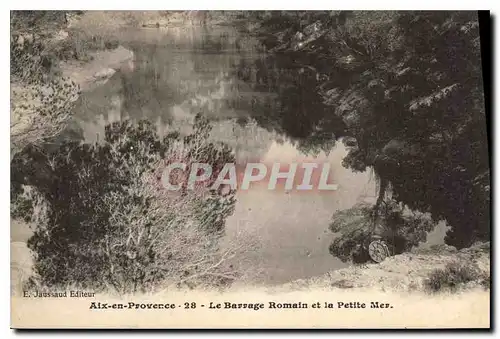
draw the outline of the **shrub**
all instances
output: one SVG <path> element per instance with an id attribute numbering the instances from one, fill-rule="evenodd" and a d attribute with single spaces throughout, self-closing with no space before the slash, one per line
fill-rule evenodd
<path id="1" fill-rule="evenodd" d="M 17 152 L 29 145 L 39 145 L 60 134 L 66 127 L 71 117 L 74 103 L 81 93 L 79 87 L 74 81 L 60 76 L 58 68 L 59 60 L 58 56 L 54 54 L 48 42 L 48 37 L 37 33 L 21 34 L 14 31 L 11 36 L 10 48 L 11 116 L 11 143 L 13 153 Z"/>
<path id="2" fill-rule="evenodd" d="M 334 256 L 345 262 L 363 263 L 369 260 L 367 252 L 363 249 L 363 245 L 376 229 L 387 243 L 392 254 L 399 254 L 409 251 L 420 243 L 425 241 L 428 233 L 436 226 L 428 214 L 418 212 L 409 210 L 403 206 L 389 199 L 381 205 L 380 214 L 376 224 L 373 217 L 373 206 L 366 203 L 360 203 L 349 209 L 336 212 L 332 217 L 332 221 L 329 226 L 330 230 L 335 233 L 339 233 L 339 235 L 332 243 L 329 248 L 330 253 Z"/>
<path id="3" fill-rule="evenodd" d="M 479 276 L 479 283 L 485 290 L 489 290 L 491 286 L 491 277 L 489 273 L 487 272 L 481 272 Z"/>
<path id="4" fill-rule="evenodd" d="M 51 52 L 57 56 L 60 60 L 71 60 L 73 59 L 83 61 L 89 61 L 93 58 L 90 53 L 94 51 L 116 49 L 119 45 L 119 40 L 112 35 L 103 33 L 91 33 L 79 30 L 71 30 L 68 32 L 69 37 L 56 46 L 54 46 Z"/>
<path id="5" fill-rule="evenodd" d="M 446 265 L 445 269 L 436 269 L 430 273 L 428 278 L 424 282 L 424 287 L 431 292 L 437 292 L 447 290 L 454 292 L 468 283 L 476 281 L 482 281 L 484 276 L 480 271 L 477 265 L 471 264 L 466 264 L 458 262 L 453 262 Z"/>
<path id="6" fill-rule="evenodd" d="M 68 286 L 98 290 L 114 290 L 120 293 L 150 291 L 163 284 L 224 285 L 238 278 L 238 271 L 227 262 L 240 248 L 239 244 L 223 247 L 219 246 L 219 239 L 223 236 L 225 219 L 234 211 L 234 190 L 223 195 L 202 185 L 193 190 L 165 191 L 160 184 L 161 170 L 165 163 L 179 158 L 188 163 L 205 162 L 216 168 L 233 160 L 231 152 L 226 146 L 207 142 L 210 127 L 205 119 L 197 117 L 193 134 L 181 139 L 176 132 L 160 139 L 151 123 L 144 122 L 134 125 L 127 121 L 108 125 L 103 143 L 91 145 L 87 144 L 67 143 L 46 155 L 40 154 L 34 149 L 28 154 L 20 154 L 13 162 L 14 182 L 13 189 L 13 202 L 22 201 L 22 208 L 12 208 L 13 217 L 37 217 L 35 234 L 27 244 L 36 254 L 35 270 L 43 285 L 54 288 Z M 30 194 L 22 194 L 23 186 L 31 186 Z M 44 218 L 39 215 L 33 210 L 44 211 Z M 38 208 L 41 200 L 46 208 Z"/>
<path id="7" fill-rule="evenodd" d="M 11 30 L 33 31 L 42 30 L 49 28 L 56 29 L 65 27 L 67 23 L 67 19 L 66 17 L 69 11 L 53 11 L 31 10 L 26 10 L 22 11 L 11 11 L 10 20 L 10 24 Z"/>
<path id="8" fill-rule="evenodd" d="M 57 136 L 65 129 L 71 118 L 73 109 L 75 102 L 79 95 L 80 91 L 78 85 L 72 81 L 65 79 L 58 79 L 50 82 L 30 85 L 17 83 L 11 85 L 11 144 L 15 153 L 30 144 L 39 145 Z"/>

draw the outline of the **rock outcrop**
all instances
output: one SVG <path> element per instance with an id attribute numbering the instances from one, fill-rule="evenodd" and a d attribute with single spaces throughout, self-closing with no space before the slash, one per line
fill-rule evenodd
<path id="1" fill-rule="evenodd" d="M 104 84 L 118 71 L 124 71 L 126 72 L 134 70 L 134 53 L 122 46 L 118 46 L 117 48 L 112 50 L 98 51 L 90 53 L 92 61 L 87 63 L 75 62 L 66 62 L 61 65 L 63 76 L 70 78 L 77 83 L 82 91 L 87 91 Z"/>
<path id="2" fill-rule="evenodd" d="M 458 250 L 451 246 L 441 245 L 418 249 L 410 253 L 406 253 L 388 258 L 379 264 L 373 263 L 362 265 L 356 265 L 331 272 L 325 275 L 308 279 L 298 280 L 282 286 L 283 289 L 305 289 L 313 287 L 332 289 L 372 289 L 384 291 L 407 292 L 424 290 L 424 282 L 434 270 L 445 268 L 447 264 L 456 263 L 465 265 L 475 265 L 481 274 L 490 276 L 490 243 L 478 243 L 471 247 Z M 473 287 L 478 284 L 471 283 Z"/>

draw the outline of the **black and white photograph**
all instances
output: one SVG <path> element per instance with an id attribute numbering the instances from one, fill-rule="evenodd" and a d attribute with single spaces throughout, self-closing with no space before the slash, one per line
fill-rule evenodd
<path id="1" fill-rule="evenodd" d="M 490 11 L 456 10 L 10 10 L 10 288 L 12 328 L 229 329 L 385 329 L 490 328 L 491 184 L 491 153 L 490 56 Z"/>

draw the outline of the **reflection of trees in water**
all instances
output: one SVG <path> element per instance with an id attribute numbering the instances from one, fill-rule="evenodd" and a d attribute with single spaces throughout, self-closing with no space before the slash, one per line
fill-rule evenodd
<path id="1" fill-rule="evenodd" d="M 322 149 L 329 149 L 332 145 L 332 141 L 344 131 L 344 125 L 341 119 L 334 116 L 325 104 L 317 89 L 319 85 L 318 74 L 314 68 L 299 65 L 293 57 L 277 55 L 259 59 L 252 63 L 242 60 L 238 66 L 237 74 L 240 79 L 250 84 L 254 91 L 262 93 L 269 92 L 274 93 L 278 96 L 272 99 L 272 104 L 268 101 L 262 105 L 262 101 L 256 101 L 249 112 L 261 126 L 284 134 L 298 143 L 298 147 L 307 152 Z"/>
<path id="2" fill-rule="evenodd" d="M 127 113 L 132 117 L 142 118 L 147 117 L 154 117 L 150 114 L 159 115 L 165 114 L 172 105 L 179 101 L 178 92 L 173 89 L 169 82 L 169 77 L 173 73 L 171 64 L 166 62 L 168 51 L 157 44 L 142 44 L 136 48 L 136 69 L 133 73 L 127 74 L 120 74 L 122 85 L 122 90 L 123 103 L 122 110 Z"/>
<path id="3" fill-rule="evenodd" d="M 202 113 L 214 120 L 237 118 L 243 121 L 253 110 L 265 115 L 274 110 L 275 103 L 273 90 L 274 86 L 268 86 L 267 78 L 272 85 L 277 76 L 267 74 L 276 70 L 261 63 L 253 77 L 260 80 L 259 86 L 254 86 L 240 80 L 232 71 L 238 63 L 254 62 L 241 60 L 255 60 L 252 42 L 229 29 L 213 30 L 199 27 L 191 30 L 184 30 L 182 34 L 177 35 L 178 31 L 169 32 L 154 39 L 137 39 L 128 43 L 127 47 L 133 50 L 135 55 L 134 71 L 126 74 L 119 72 L 105 85 L 93 92 L 84 95 L 88 100 L 80 106 L 82 120 L 91 124 L 92 134 L 101 123 L 101 119 L 108 120 L 111 111 L 118 111 L 119 118 L 147 119 L 153 122 L 171 123 L 197 113 Z M 118 109 L 111 104 L 111 98 L 119 98 L 120 104 Z M 244 47 L 238 51 L 237 47 L 238 41 Z M 267 85 L 270 90 L 263 90 Z"/>
<path id="4" fill-rule="evenodd" d="M 234 100 L 230 97 L 234 92 L 228 72 L 241 56 L 233 52 L 235 39 L 233 34 L 225 31 L 217 32 L 210 32 L 205 28 L 200 28 L 191 32 L 193 36 L 187 41 L 176 39 L 148 44 L 142 43 L 136 43 L 132 46 L 136 56 L 136 70 L 131 74 L 121 74 L 123 102 L 123 111 L 128 113 L 132 117 L 152 117 L 156 119 L 158 115 L 167 117 L 172 106 L 187 103 L 196 102 L 200 96 L 211 102 L 212 110 L 218 110 L 229 106 L 228 103 Z M 198 113 L 200 108 L 196 105 L 192 108 Z"/>
<path id="5" fill-rule="evenodd" d="M 459 247 L 470 246 L 475 240 L 487 240 L 489 236 L 489 214 L 485 206 L 489 206 L 490 193 L 488 153 L 482 87 L 477 12 L 367 12 L 359 11 L 350 13 L 281 13 L 285 17 L 265 21 L 259 28 L 262 42 L 275 54 L 272 59 L 285 64 L 280 68 L 289 69 L 290 63 L 285 56 L 299 67 L 295 80 L 285 81 L 279 76 L 278 93 L 288 104 L 269 115 L 270 120 L 292 137 L 313 144 L 344 126 L 348 127 L 347 135 L 356 138 L 342 164 L 358 172 L 372 167 L 379 181 L 378 198 L 373 210 L 376 219 L 381 204 L 390 192 L 397 201 L 406 204 L 412 209 L 431 212 L 436 220 L 443 218 L 453 227 L 446 237 L 447 243 Z M 318 87 L 330 109 L 322 109 L 313 92 Z M 303 116 L 305 105 L 312 108 Z M 296 21 L 294 27 L 284 21 Z M 321 80 L 321 86 L 310 78 Z"/>
<path id="6" fill-rule="evenodd" d="M 214 122 L 210 137 L 215 141 L 221 142 L 230 146 L 234 153 L 237 164 L 244 164 L 248 162 L 254 162 L 264 156 L 268 151 L 273 141 L 279 138 L 276 133 L 272 133 L 261 127 L 253 120 L 247 119 L 238 121 L 234 118 Z"/>

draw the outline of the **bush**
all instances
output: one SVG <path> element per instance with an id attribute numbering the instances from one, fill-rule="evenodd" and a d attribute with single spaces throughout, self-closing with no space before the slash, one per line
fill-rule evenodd
<path id="1" fill-rule="evenodd" d="M 409 210 L 403 206 L 391 200 L 388 200 L 382 204 L 380 216 L 375 224 L 373 214 L 373 206 L 365 203 L 360 203 L 349 209 L 336 212 L 333 216 L 329 228 L 334 233 L 340 233 L 338 237 L 334 239 L 329 248 L 330 253 L 344 262 L 363 263 L 370 260 L 366 250 L 363 249 L 363 244 L 373 235 L 374 231 L 378 231 L 378 235 L 383 237 L 393 255 L 409 251 L 426 240 L 428 232 L 432 231 L 435 226 L 435 224 L 428 214 L 418 212 Z"/>
<path id="2" fill-rule="evenodd" d="M 453 262 L 446 265 L 445 269 L 436 269 L 430 273 L 428 278 L 424 281 L 424 285 L 427 290 L 434 293 L 436 292 L 448 290 L 448 291 L 455 292 L 466 284 L 473 282 L 478 282 L 485 287 L 489 288 L 489 278 L 484 273 L 480 271 L 478 266 L 473 264 L 466 264 L 458 262 Z"/>
<path id="3" fill-rule="evenodd" d="M 479 283 L 485 290 L 489 290 L 491 286 L 491 277 L 489 273 L 485 272 L 481 272 L 480 276 Z"/>
<path id="4" fill-rule="evenodd" d="M 35 218 L 36 229 L 27 246 L 36 253 L 35 270 L 42 285 L 52 288 L 71 286 L 95 290 L 113 290 L 119 293 L 150 291 L 164 284 L 211 285 L 225 285 L 238 278 L 238 271 L 227 262 L 239 249 L 238 245 L 221 248 L 218 241 L 224 233 L 224 220 L 234 211 L 234 191 L 222 194 L 201 186 L 193 190 L 165 191 L 160 182 L 162 166 L 170 161 L 205 162 L 217 168 L 234 159 L 226 146 L 207 142 L 210 127 L 205 119 L 198 116 L 193 134 L 181 139 L 176 132 L 160 139 L 151 123 L 143 122 L 133 126 L 129 121 L 107 125 L 104 143 L 94 145 L 73 143 L 62 144 L 56 151 L 41 154 L 32 148 L 18 155 L 13 161 L 12 209 L 13 217 Z M 27 187 L 31 188 L 28 193 L 23 194 Z"/>
<path id="5" fill-rule="evenodd" d="M 11 146 L 13 153 L 17 152 L 29 145 L 39 145 L 59 135 L 66 127 L 72 115 L 74 104 L 80 93 L 80 88 L 74 81 L 60 76 L 59 63 L 60 57 L 55 51 L 55 45 L 51 42 L 50 33 L 44 32 L 27 32 L 14 30 L 11 32 L 10 51 L 11 114 Z M 33 16 L 38 17 L 41 13 L 35 12 Z"/>
<path id="6" fill-rule="evenodd" d="M 56 11 L 26 10 L 24 11 L 11 11 L 10 20 L 10 24 L 11 30 L 34 31 L 38 30 L 39 31 L 50 28 L 54 29 L 66 27 L 67 23 L 66 15 L 70 12 L 68 11 Z"/>
<path id="7" fill-rule="evenodd" d="M 90 61 L 93 57 L 89 53 L 102 50 L 110 50 L 118 48 L 119 44 L 119 40 L 115 37 L 113 35 L 100 33 L 101 34 L 95 34 L 77 30 L 72 30 L 68 31 L 69 37 L 56 46 L 54 46 L 52 53 L 62 60 L 71 60 L 73 59 L 81 61 Z"/>

